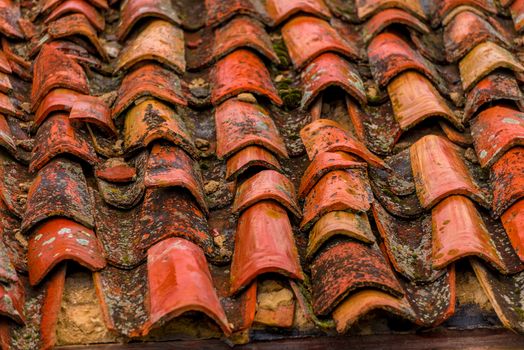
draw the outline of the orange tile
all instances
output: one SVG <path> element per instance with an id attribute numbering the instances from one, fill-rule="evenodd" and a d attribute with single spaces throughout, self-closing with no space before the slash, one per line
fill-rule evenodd
<path id="1" fill-rule="evenodd" d="M 514 27 L 516 31 L 521 32 L 524 27 L 524 1 L 522 0 L 516 0 L 511 4 L 510 9 L 511 16 L 512 18 L 514 23 Z"/>
<path id="2" fill-rule="evenodd" d="M 472 49 L 477 45 L 486 41 L 491 41 L 503 46 L 510 40 L 500 33 L 488 22 L 473 12 L 463 11 L 456 15 L 444 29 L 444 42 L 446 53 L 446 57 L 449 62 L 453 62 L 457 61 L 463 57 Z"/>
<path id="3" fill-rule="evenodd" d="M 461 117 L 455 114 L 448 105 L 429 80 L 419 73 L 412 71 L 407 71 L 398 76 L 391 81 L 387 87 L 388 93 L 392 103 L 395 118 L 403 130 L 407 130 L 424 120 L 430 117 L 440 117 L 448 120 L 459 129 L 463 128 Z"/>
<path id="4" fill-rule="evenodd" d="M 252 49 L 273 62 L 278 63 L 279 59 L 274 50 L 269 36 L 262 25 L 258 22 L 248 17 L 236 17 L 223 26 L 216 29 L 214 35 L 214 43 L 212 53 L 212 58 L 218 60 L 239 48 L 245 48 Z"/>
<path id="5" fill-rule="evenodd" d="M 367 172 L 355 169 L 349 170 L 335 170 L 323 176 L 312 189 L 306 197 L 303 210 L 303 218 L 300 224 L 302 230 L 306 231 L 325 214 L 334 211 L 340 211 L 347 210 L 357 212 L 367 212 L 370 208 L 370 204 L 373 200 L 373 196 L 367 178 Z"/>
<path id="6" fill-rule="evenodd" d="M 227 99 L 246 92 L 252 93 L 266 97 L 279 106 L 283 103 L 276 90 L 271 80 L 269 73 L 262 60 L 253 52 L 243 49 L 238 49 L 217 62 L 213 69 L 212 80 L 211 103 L 216 106 L 223 102 Z"/>
<path id="7" fill-rule="evenodd" d="M 471 132 L 474 142 L 476 152 L 480 163 L 482 167 L 488 167 L 492 165 L 510 148 L 519 145 L 524 145 L 524 113 L 514 109 L 501 106 L 496 106 L 483 110 L 471 123 Z"/>
<path id="8" fill-rule="evenodd" d="M 459 153 L 459 148 L 441 136 L 429 135 L 424 137 L 411 146 L 410 153 L 413 174 L 418 198 L 421 204 L 425 208 L 430 208 L 446 197 L 452 195 L 463 195 L 468 196 L 485 206 L 488 201 L 485 194 L 474 181 L 471 175 Z"/>
<path id="9" fill-rule="evenodd" d="M 86 131 L 72 125 L 66 114 L 55 114 L 46 120 L 38 130 L 35 139 L 35 146 L 32 153 L 31 162 L 29 168 L 30 172 L 35 172 L 39 170 L 53 158 L 65 154 L 72 155 L 81 159 L 94 166 L 98 162 L 98 158 L 91 143 Z"/>
<path id="10" fill-rule="evenodd" d="M 166 143 L 155 143 L 152 148 L 147 163 L 144 181 L 145 186 L 149 188 L 168 187 L 181 187 L 187 189 L 194 197 L 203 211 L 207 214 L 209 213 L 205 199 L 203 188 L 203 182 L 198 163 L 191 159 L 187 153 L 182 148 Z"/>
<path id="11" fill-rule="evenodd" d="M 17 155 L 17 147 L 10 128 L 9 125 L 6 120 L 6 117 L 0 114 L 0 145 L 6 149 L 7 151 L 13 155 Z"/>
<path id="12" fill-rule="evenodd" d="M 266 4 L 266 8 L 269 15 L 272 19 L 275 27 L 291 18 L 293 16 L 299 13 L 304 13 L 329 20 L 331 16 L 329 9 L 326 5 L 323 0 L 268 0 Z"/>
<path id="13" fill-rule="evenodd" d="M 245 147 L 255 145 L 263 147 L 281 157 L 288 158 L 286 147 L 273 121 L 266 110 L 260 105 L 241 101 L 236 99 L 230 99 L 215 108 L 216 139 L 217 139 L 216 153 L 219 158 L 226 158 Z"/>
<path id="14" fill-rule="evenodd" d="M 257 173 L 245 181 L 237 187 L 236 195 L 232 208 L 233 212 L 241 212 L 258 202 L 270 200 L 276 201 L 286 208 L 297 217 L 301 218 L 301 211 L 297 201 L 295 190 L 292 182 L 282 174 L 273 170 L 264 170 Z"/>
<path id="15" fill-rule="evenodd" d="M 109 61 L 109 57 L 104 47 L 98 37 L 96 30 L 87 19 L 84 14 L 77 13 L 75 14 L 71 14 L 60 18 L 52 22 L 48 25 L 47 32 L 51 39 L 63 39 L 75 36 L 79 36 L 87 40 L 87 42 L 91 43 L 103 60 Z"/>
<path id="16" fill-rule="evenodd" d="M 444 267 L 459 259 L 469 256 L 477 256 L 489 262 L 502 271 L 506 270 L 504 263 L 500 257 L 480 214 L 476 209 L 474 204 L 468 198 L 461 196 L 450 196 L 443 200 L 432 209 L 433 258 L 432 261 L 434 267 L 439 269 Z"/>
<path id="17" fill-rule="evenodd" d="M 145 19 L 156 18 L 170 22 L 176 25 L 180 25 L 181 21 L 175 9 L 172 5 L 171 1 L 167 0 L 128 0 L 127 2 L 123 3 L 120 12 L 120 20 L 116 34 L 120 41 L 124 40 L 138 22 Z"/>
<path id="18" fill-rule="evenodd" d="M 462 131 L 457 130 L 455 127 L 448 122 L 444 120 L 439 120 L 438 123 L 444 133 L 448 139 L 454 143 L 463 147 L 467 147 L 473 144 L 473 139 L 471 136 L 470 130 L 466 129 Z"/>
<path id="19" fill-rule="evenodd" d="M 271 24 L 271 20 L 265 12 L 261 11 L 264 7 L 260 6 L 256 6 L 251 0 L 232 0 L 225 2 L 222 0 L 205 0 L 206 10 L 206 25 L 214 27 L 229 20 L 235 16 L 241 14 L 247 15 L 255 18 L 267 25 Z"/>
<path id="20" fill-rule="evenodd" d="M 2 14 L 0 22 L 0 32 L 5 35 L 12 38 L 19 39 L 24 39 L 24 35 L 19 23 L 20 18 L 21 20 L 20 8 L 20 4 L 14 1 L 10 0 L 3 0 L 0 5 L 0 13 Z"/>
<path id="21" fill-rule="evenodd" d="M 115 73 L 124 70 L 128 70 L 137 63 L 144 61 L 156 61 L 169 67 L 181 74 L 185 72 L 186 65 L 185 58 L 185 47 L 183 30 L 169 22 L 162 20 L 154 20 L 147 25 L 131 42 L 127 44 L 121 52 L 115 65 Z"/>
<path id="22" fill-rule="evenodd" d="M 501 219 L 503 225 L 509 239 L 517 255 L 519 256 L 520 260 L 524 262 L 524 200 L 520 200 L 514 204 L 502 214 Z"/>
<path id="23" fill-rule="evenodd" d="M 63 218 L 53 218 L 43 222 L 32 231 L 29 241 L 28 250 L 28 264 L 29 280 L 32 286 L 39 284 L 56 265 L 63 261 L 72 260 L 92 271 L 96 271 L 105 267 L 106 263 L 101 246 L 94 232 L 86 227 L 71 220 Z"/>
<path id="24" fill-rule="evenodd" d="M 360 104 L 365 105 L 367 101 L 365 88 L 357 70 L 348 62 L 337 54 L 330 53 L 326 53 L 321 55 L 309 63 L 302 73 L 301 78 L 303 85 L 303 93 L 301 102 L 302 108 L 308 108 L 322 92 L 330 87 L 336 86 L 342 89 L 348 94 L 357 100 Z"/>
<path id="25" fill-rule="evenodd" d="M 514 203 L 524 197 L 524 147 L 514 147 L 508 151 L 497 161 L 492 166 L 490 179 L 493 191 L 493 196 L 492 209 L 495 216 L 499 216 Z"/>
<path id="26" fill-rule="evenodd" d="M 282 169 L 278 160 L 272 153 L 268 152 L 265 148 L 257 146 L 248 146 L 237 152 L 227 159 L 226 166 L 226 179 L 236 178 L 248 170 L 254 168 L 270 169 L 277 171 L 281 171 Z"/>
<path id="27" fill-rule="evenodd" d="M 118 133 L 111 117 L 111 113 L 108 105 L 99 97 L 86 95 L 79 95 L 75 100 L 71 108 L 69 119 L 73 121 L 85 122 L 86 123 L 96 125 L 107 133 L 112 136 L 117 136 Z"/>
<path id="28" fill-rule="evenodd" d="M 486 42 L 478 45 L 469 52 L 459 63 L 460 73 L 464 90 L 469 91 L 481 79 L 496 69 L 501 68 L 511 69 L 512 70 L 519 73 L 524 71 L 524 66 L 508 51 L 496 44 L 491 42 Z"/>
<path id="29" fill-rule="evenodd" d="M 80 0 L 68 0 L 63 2 L 55 8 L 53 10 L 50 14 L 45 17 L 44 23 L 48 24 L 56 20 L 65 15 L 72 13 L 78 13 L 83 14 L 90 23 L 94 28 L 99 31 L 103 31 L 105 27 L 105 21 L 104 16 L 100 13 L 91 5 L 87 2 Z"/>
<path id="30" fill-rule="evenodd" d="M 305 146 L 309 159 L 312 160 L 318 155 L 324 152 L 345 152 L 360 157 L 372 166 L 384 168 L 385 164 L 380 158 L 376 156 L 367 149 L 365 145 L 361 143 L 352 137 L 345 131 L 341 125 L 334 121 L 327 119 L 318 119 L 305 126 L 300 132 L 301 138 Z"/>
<path id="31" fill-rule="evenodd" d="M 34 126 L 35 129 L 39 127 L 44 120 L 52 113 L 57 111 L 68 112 L 71 110 L 73 104 L 76 99 L 80 94 L 73 90 L 57 88 L 50 91 L 43 99 L 35 113 Z"/>
<path id="32" fill-rule="evenodd" d="M 400 9 L 392 8 L 383 10 L 377 13 L 365 23 L 362 32 L 362 39 L 364 43 L 367 43 L 374 37 L 391 25 L 400 24 L 423 34 L 431 32 L 428 26 L 417 18 L 409 13 Z"/>
<path id="33" fill-rule="evenodd" d="M 181 238 L 170 238 L 159 243 L 148 250 L 148 257 L 147 266 L 149 290 L 149 309 L 150 317 L 143 330 L 142 334 L 147 335 L 151 329 L 158 327 L 179 316 L 189 311 L 195 311 L 203 313 L 215 321 L 227 337 L 231 334 L 231 329 L 224 311 L 216 293 L 206 259 L 201 249 L 194 244 Z"/>
<path id="34" fill-rule="evenodd" d="M 123 79 L 119 89 L 117 98 L 112 108 L 112 117 L 115 118 L 123 112 L 131 105 L 141 97 L 150 96 L 172 104 L 186 106 L 187 101 L 183 94 L 179 77 L 173 72 L 155 64 L 146 64 L 128 74 Z"/>
<path id="35" fill-rule="evenodd" d="M 182 148 L 194 158 L 196 158 L 198 154 L 191 138 L 187 131 L 184 123 L 178 113 L 164 103 L 154 99 L 146 99 L 132 107 L 126 114 L 125 118 L 124 133 L 124 149 L 128 152 L 145 147 L 155 140 L 161 139 L 168 140 Z"/>
<path id="36" fill-rule="evenodd" d="M 103 164 L 99 165 L 95 170 L 95 176 L 98 178 L 108 182 L 119 183 L 128 183 L 137 180 L 137 172 L 135 167 L 125 162 L 123 158 L 111 158 L 106 160 Z"/>
<path id="37" fill-rule="evenodd" d="M 450 14 L 451 12 L 459 7 L 467 6 L 481 10 L 483 12 L 488 12 L 494 14 L 498 12 L 493 0 L 442 0 L 438 7 L 437 12 L 440 18 L 442 19 Z"/>
<path id="38" fill-rule="evenodd" d="M 356 8 L 358 17 L 362 20 L 383 10 L 389 8 L 398 8 L 406 11 L 422 19 L 427 19 L 426 14 L 419 0 L 356 0 Z"/>
<path id="39" fill-rule="evenodd" d="M 304 16 L 300 16 L 292 19 L 282 26 L 282 36 L 287 47 L 291 59 L 296 69 L 299 70 L 303 69 L 307 64 L 320 55 L 327 52 L 335 52 L 340 54 L 349 58 L 359 58 L 358 49 L 350 42 L 345 40 L 328 22 L 314 17 Z"/>
<path id="40" fill-rule="evenodd" d="M 250 207 L 241 214 L 238 223 L 235 238 L 235 248 L 231 268 L 231 294 L 235 293 L 246 286 L 260 274 L 271 273 L 278 273 L 291 278 L 303 279 L 303 273 L 300 266 L 298 253 L 294 241 L 292 227 L 285 209 L 275 202 L 269 201 L 261 201 Z"/>
<path id="41" fill-rule="evenodd" d="M 332 211 L 322 216 L 314 225 L 309 234 L 309 238 L 306 257 L 311 259 L 317 251 L 322 247 L 324 243 L 337 236 L 345 236 L 361 242 L 370 244 L 375 242 L 375 238 L 371 229 L 367 215 L 364 213 L 357 213 L 342 211 Z"/>
<path id="42" fill-rule="evenodd" d="M 300 200 L 304 198 L 321 178 L 328 173 L 334 170 L 355 169 L 366 170 L 367 165 L 351 155 L 343 152 L 325 152 L 321 153 L 313 159 L 303 174 L 298 193 Z"/>

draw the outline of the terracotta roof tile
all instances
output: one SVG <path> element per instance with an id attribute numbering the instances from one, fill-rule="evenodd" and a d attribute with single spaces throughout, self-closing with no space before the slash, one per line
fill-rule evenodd
<path id="1" fill-rule="evenodd" d="M 425 34 L 431 32 L 427 25 L 416 17 L 407 12 L 400 9 L 392 8 L 380 11 L 367 21 L 364 25 L 362 35 L 362 40 L 367 44 L 371 39 L 390 26 L 401 24 L 408 27 Z"/>
<path id="2" fill-rule="evenodd" d="M 494 0 L 443 0 L 438 7 L 438 13 L 441 18 L 443 18 L 450 14 L 453 10 L 459 7 L 468 6 L 487 12 L 495 14 L 497 13 L 497 9 L 493 1 Z"/>
<path id="3" fill-rule="evenodd" d="M 268 152 L 265 148 L 257 146 L 250 146 L 243 148 L 228 158 L 227 162 L 226 175 L 226 179 L 235 178 L 254 167 L 259 168 L 269 169 L 277 171 L 281 171 L 281 166 L 277 158 L 272 153 Z"/>
<path id="4" fill-rule="evenodd" d="M 524 167 L 522 162 L 524 159 L 524 147 L 514 147 L 509 150 L 498 160 L 493 165 L 491 171 L 491 179 L 493 186 L 493 201 L 492 208 L 495 215 L 499 216 L 514 203 L 523 197 L 524 197 Z"/>
<path id="5" fill-rule="evenodd" d="M 258 19 L 269 25 L 271 21 L 267 14 L 263 5 L 255 1 L 249 0 L 234 0 L 225 2 L 220 0 L 205 0 L 206 10 L 207 13 L 206 18 L 206 24 L 209 26 L 216 26 L 233 18 L 234 16 L 242 14 L 251 16 Z"/>
<path id="6" fill-rule="evenodd" d="M 515 203 L 502 214 L 501 220 L 510 241 L 516 253 L 519 257 L 521 261 L 524 261 L 524 232 L 522 222 L 524 218 L 524 201 L 522 200 Z"/>
<path id="7" fill-rule="evenodd" d="M 85 17 L 95 29 L 99 31 L 103 31 L 105 27 L 105 21 L 104 16 L 97 11 L 93 6 L 86 2 L 79 0 L 68 0 L 63 2 L 54 9 L 50 14 L 46 16 L 44 23 L 49 23 L 55 21 L 59 18 L 67 14 L 74 13 L 79 13 L 84 15 Z"/>
<path id="8" fill-rule="evenodd" d="M 510 12 L 514 23 L 514 29 L 520 32 L 524 27 L 524 17 L 523 19 L 524 11 L 524 1 L 520 0 L 516 0 L 511 4 L 510 8 Z"/>
<path id="9" fill-rule="evenodd" d="M 412 1 L 406 0 L 380 0 L 376 1 L 372 0 L 357 0 L 356 3 L 358 17 L 363 20 L 372 15 L 378 12 L 388 8 L 399 8 L 407 11 L 412 13 L 418 17 L 422 19 L 426 19 L 426 14 L 419 0 Z"/>

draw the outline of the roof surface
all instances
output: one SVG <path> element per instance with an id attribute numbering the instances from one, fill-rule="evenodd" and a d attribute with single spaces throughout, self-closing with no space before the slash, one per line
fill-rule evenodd
<path id="1" fill-rule="evenodd" d="M 0 345 L 6 349 L 48 349 L 57 345 L 57 324 L 63 325 L 64 302 L 75 302 L 75 296 L 67 292 L 78 271 L 91 274 L 96 295 L 87 299 L 100 313 L 104 328 L 115 342 L 188 338 L 220 338 L 232 344 L 276 337 L 428 330 L 434 328 L 504 327 L 524 333 L 524 119 L 521 88 L 524 77 L 519 31 L 524 29 L 524 0 L 126 0 L 50 0 L 13 2 L 0 0 L 0 221 Z M 489 305 L 468 310 L 457 294 L 467 294 L 462 283 L 474 275 Z M 109 341 L 77 338 L 73 343 Z"/>

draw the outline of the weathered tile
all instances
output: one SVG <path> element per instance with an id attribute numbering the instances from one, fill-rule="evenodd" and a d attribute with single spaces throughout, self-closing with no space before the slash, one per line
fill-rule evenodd
<path id="1" fill-rule="evenodd" d="M 263 22 L 267 25 L 271 24 L 271 20 L 267 14 L 263 5 L 257 1 L 251 0 L 233 0 L 225 2 L 221 0 L 205 0 L 206 10 L 206 25 L 215 27 L 216 26 L 227 21 L 237 15 L 248 15 L 257 19 Z"/>
<path id="2" fill-rule="evenodd" d="M 269 169 L 277 171 L 283 171 L 277 158 L 263 147 L 255 146 L 248 146 L 243 148 L 228 158 L 226 164 L 226 179 L 236 178 L 245 172 L 252 168 L 258 168 Z"/>
<path id="3" fill-rule="evenodd" d="M 9 156 L 2 153 L 0 155 L 0 194 L 1 202 L 6 205 L 10 213 L 20 218 L 23 216 L 26 208 L 26 203 L 24 199 L 27 193 L 27 188 L 33 179 L 27 168 L 24 164 L 20 163 Z"/>
<path id="4" fill-rule="evenodd" d="M 514 147 L 508 151 L 498 160 L 492 166 L 490 178 L 493 190 L 493 199 L 492 210 L 497 217 L 499 216 L 518 200 L 524 197 L 524 147 Z"/>
<path id="5" fill-rule="evenodd" d="M 136 168 L 127 162 L 125 162 L 123 158 L 110 158 L 103 163 L 98 165 L 95 170 L 95 175 L 96 177 L 108 182 L 121 183 L 127 183 L 131 182 L 136 181 L 137 177 L 137 172 Z"/>
<path id="6" fill-rule="evenodd" d="M 390 8 L 381 11 L 377 13 L 365 23 L 362 32 L 362 39 L 364 43 L 368 43 L 373 38 L 389 26 L 399 24 L 410 28 L 424 34 L 428 34 L 430 30 L 427 25 L 416 17 L 407 12 L 400 9 Z"/>
<path id="7" fill-rule="evenodd" d="M 363 20 L 370 16 L 383 10 L 389 8 L 399 8 L 413 14 L 421 19 L 425 20 L 427 16 L 419 0 L 356 0 L 356 6 L 358 17 Z"/>
<path id="8" fill-rule="evenodd" d="M 522 200 L 514 204 L 503 213 L 501 217 L 501 221 L 509 239 L 517 255 L 519 256 L 520 260 L 524 262 L 524 201 Z"/>
<path id="9" fill-rule="evenodd" d="M 23 39 L 24 35 L 21 26 L 20 28 L 19 20 L 21 19 L 20 8 L 19 3 L 9 0 L 5 0 L 0 5 L 0 31 L 2 34 L 12 38 Z"/>
<path id="10" fill-rule="evenodd" d="M 118 133 L 111 117 L 111 113 L 109 108 L 105 102 L 101 98 L 87 95 L 81 95 L 76 98 L 71 108 L 69 119 L 75 121 L 83 122 L 95 125 L 110 135 L 116 136 Z"/>
<path id="11" fill-rule="evenodd" d="M 52 113 L 61 111 L 62 112 L 69 112 L 77 98 L 82 95 L 74 90 L 67 89 L 57 88 L 48 92 L 42 100 L 35 113 L 34 121 L 34 129 L 38 128 L 47 117 Z"/>
<path id="12" fill-rule="evenodd" d="M 105 21 L 104 16 L 100 13 L 91 5 L 87 2 L 80 0 L 68 0 L 63 2 L 51 11 L 46 17 L 44 23 L 47 24 L 54 21 L 67 14 L 72 13 L 79 13 L 85 16 L 86 18 L 94 28 L 99 31 L 103 31 L 105 27 Z"/>
<path id="13" fill-rule="evenodd" d="M 118 25 L 117 33 L 116 33 L 119 40 L 124 40 L 138 22 L 148 18 L 159 18 L 163 20 L 168 21 L 176 25 L 180 25 L 181 21 L 179 15 L 169 0 L 130 0 L 122 4 L 120 14 L 120 21 Z"/>
<path id="14" fill-rule="evenodd" d="M 331 16 L 329 9 L 326 5 L 323 0 L 268 0 L 266 3 L 267 14 L 272 18 L 273 25 L 276 26 L 286 21 L 293 16 L 299 13 L 306 13 L 310 15 L 317 16 L 329 20 Z"/>
<path id="15" fill-rule="evenodd" d="M 521 32 L 524 27 L 524 1 L 520 0 L 516 0 L 511 4 L 510 8 L 510 12 L 514 23 L 514 27 L 516 31 Z"/>

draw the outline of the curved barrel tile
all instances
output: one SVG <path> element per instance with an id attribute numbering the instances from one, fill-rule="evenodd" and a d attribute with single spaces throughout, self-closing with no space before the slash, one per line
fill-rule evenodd
<path id="1" fill-rule="evenodd" d="M 87 2 L 80 0 L 68 0 L 63 2 L 54 9 L 50 14 L 46 16 L 44 23 L 48 24 L 51 22 L 56 20 L 65 15 L 72 13 L 79 13 L 85 16 L 92 26 L 98 31 L 103 31 L 105 27 L 105 21 L 104 16 L 99 13 L 94 7 Z"/>
<path id="2" fill-rule="evenodd" d="M 257 168 L 268 169 L 278 171 L 283 171 L 277 158 L 263 147 L 255 146 L 248 146 L 243 148 L 228 158 L 226 164 L 226 179 L 234 179 L 250 169 Z"/>
<path id="3" fill-rule="evenodd" d="M 77 97 L 73 104 L 69 115 L 69 119 L 75 121 L 83 122 L 97 126 L 111 136 L 117 136 L 118 133 L 112 119 L 110 110 L 106 103 L 100 97 L 86 95 L 82 95 Z"/>
<path id="4" fill-rule="evenodd" d="M 51 113 L 56 112 L 69 112 L 77 98 L 82 95 L 76 91 L 68 89 L 56 88 L 49 91 L 42 100 L 40 104 L 35 113 L 34 122 L 34 129 L 38 128 L 42 123 Z"/>
<path id="5" fill-rule="evenodd" d="M 272 18 L 274 26 L 277 26 L 297 14 L 302 13 L 317 16 L 324 19 L 329 20 L 331 16 L 329 9 L 324 2 L 324 0 L 268 0 L 266 3 L 267 14 Z"/>
<path id="6" fill-rule="evenodd" d="M 362 32 L 362 39 L 364 43 L 367 43 L 385 29 L 392 25 L 400 24 L 416 31 L 422 34 L 430 34 L 430 28 L 416 17 L 407 12 L 400 9 L 390 8 L 381 11 L 377 13 L 365 23 Z"/>
<path id="7" fill-rule="evenodd" d="M 419 0 L 356 0 L 356 8 L 358 17 L 363 20 L 369 17 L 386 9 L 391 8 L 398 8 L 406 11 L 414 15 L 423 20 L 427 20 L 427 16 Z"/>
<path id="8" fill-rule="evenodd" d="M 514 204 L 502 214 L 501 219 L 503 225 L 509 239 L 517 255 L 519 256 L 520 260 L 524 262 L 524 200 L 520 200 Z"/>
<path id="9" fill-rule="evenodd" d="M 180 26 L 181 21 L 177 12 L 169 0 L 127 0 L 123 5 L 120 12 L 120 20 L 116 34 L 120 41 L 124 40 L 133 28 L 138 22 L 147 18 L 158 18 Z"/>
<path id="10" fill-rule="evenodd" d="M 497 217 L 503 213 L 514 203 L 524 197 L 524 147 L 514 147 L 507 152 L 492 166 L 490 179 L 492 184 L 493 192 L 493 201 L 492 210 Z"/>

